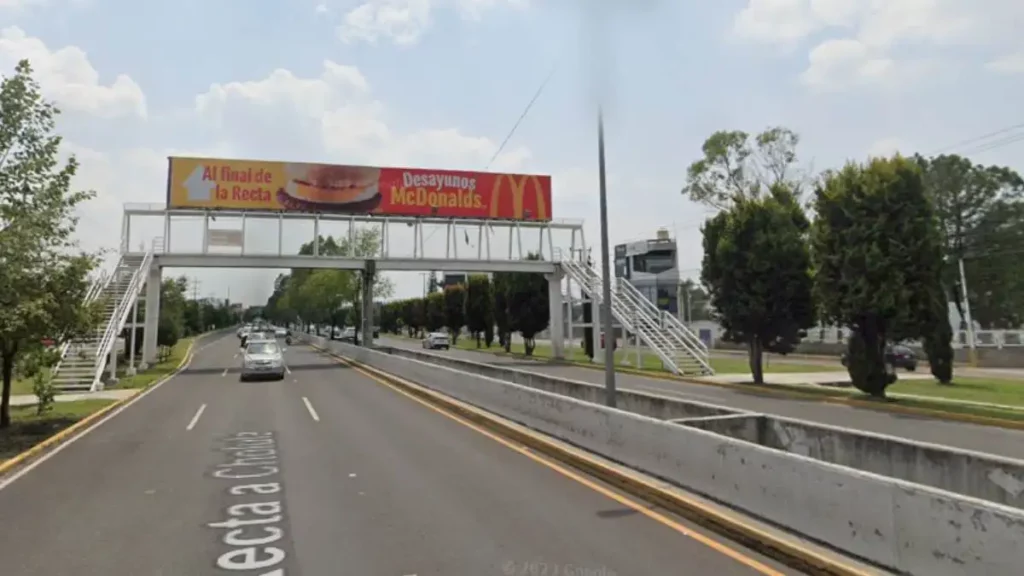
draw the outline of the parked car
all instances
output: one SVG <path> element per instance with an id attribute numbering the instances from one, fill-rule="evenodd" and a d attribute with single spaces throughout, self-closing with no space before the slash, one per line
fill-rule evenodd
<path id="1" fill-rule="evenodd" d="M 886 362 L 890 364 L 895 368 L 902 368 L 908 371 L 916 371 L 918 362 L 917 354 L 911 348 L 901 345 L 887 345 L 885 355 Z M 843 352 L 841 356 L 841 362 L 844 367 L 848 365 L 848 352 Z"/>
<path id="2" fill-rule="evenodd" d="M 433 333 L 429 333 L 422 341 L 423 348 L 428 349 L 442 349 L 446 350 L 450 349 L 450 342 L 448 334 L 441 332 L 435 332 Z"/>
<path id="3" fill-rule="evenodd" d="M 247 346 L 242 356 L 242 363 L 240 380 L 245 381 L 256 378 L 272 378 L 283 381 L 286 373 L 282 350 L 276 341 L 265 341 L 250 341 Z"/>
<path id="4" fill-rule="evenodd" d="M 341 329 L 337 337 L 339 340 L 352 343 L 356 343 L 356 331 L 354 327 L 345 327 L 347 328 Z"/>

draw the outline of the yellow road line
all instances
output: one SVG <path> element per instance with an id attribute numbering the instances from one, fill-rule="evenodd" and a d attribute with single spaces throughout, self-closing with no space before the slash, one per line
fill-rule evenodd
<path id="1" fill-rule="evenodd" d="M 769 566 L 703 534 L 689 529 L 680 523 L 631 499 L 625 497 L 586 478 L 577 472 L 534 454 L 529 448 L 515 443 L 457 415 L 451 413 L 409 392 L 347 360 L 334 358 L 339 362 L 347 365 L 368 378 L 448 418 L 461 424 L 542 465 L 654 520 L 714 550 L 767 576 L 785 576 L 783 573 Z"/>

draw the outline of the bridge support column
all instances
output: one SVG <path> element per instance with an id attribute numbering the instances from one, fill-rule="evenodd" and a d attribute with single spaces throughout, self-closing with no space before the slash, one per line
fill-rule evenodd
<path id="1" fill-rule="evenodd" d="M 549 331 L 552 349 L 552 357 L 556 359 L 565 359 L 564 314 L 564 308 L 561 284 L 563 275 L 560 270 L 553 274 L 544 275 L 548 281 L 549 317 Z"/>
<path id="2" fill-rule="evenodd" d="M 155 264 L 150 267 L 145 289 L 145 305 L 142 364 L 139 368 L 144 369 L 149 365 L 156 363 L 158 352 L 157 335 L 158 331 L 160 308 L 160 296 L 162 277 L 162 269 Z"/>
<path id="3" fill-rule="evenodd" d="M 374 261 L 368 261 L 366 267 L 361 274 L 361 309 L 362 323 L 361 332 L 362 336 L 360 341 L 363 346 L 368 347 L 372 347 L 373 343 L 373 336 L 374 314 L 373 288 L 375 276 L 375 265 Z"/>

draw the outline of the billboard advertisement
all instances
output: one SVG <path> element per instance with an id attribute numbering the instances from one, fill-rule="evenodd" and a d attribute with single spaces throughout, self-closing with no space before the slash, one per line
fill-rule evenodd
<path id="1" fill-rule="evenodd" d="M 482 172 L 336 165 L 202 158 L 171 157 L 169 161 L 168 192 L 168 209 L 215 209 L 419 216 L 450 218 L 551 221 L 551 176 Z"/>

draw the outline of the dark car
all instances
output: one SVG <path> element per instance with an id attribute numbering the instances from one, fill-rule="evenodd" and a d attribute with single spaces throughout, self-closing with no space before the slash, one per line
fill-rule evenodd
<path id="1" fill-rule="evenodd" d="M 896 368 L 902 368 L 908 371 L 915 371 L 917 367 L 918 361 L 916 353 L 908 347 L 900 345 L 888 345 L 886 349 L 885 360 Z M 847 353 L 843 352 L 841 356 L 841 362 L 843 366 L 847 366 L 848 360 Z"/>

